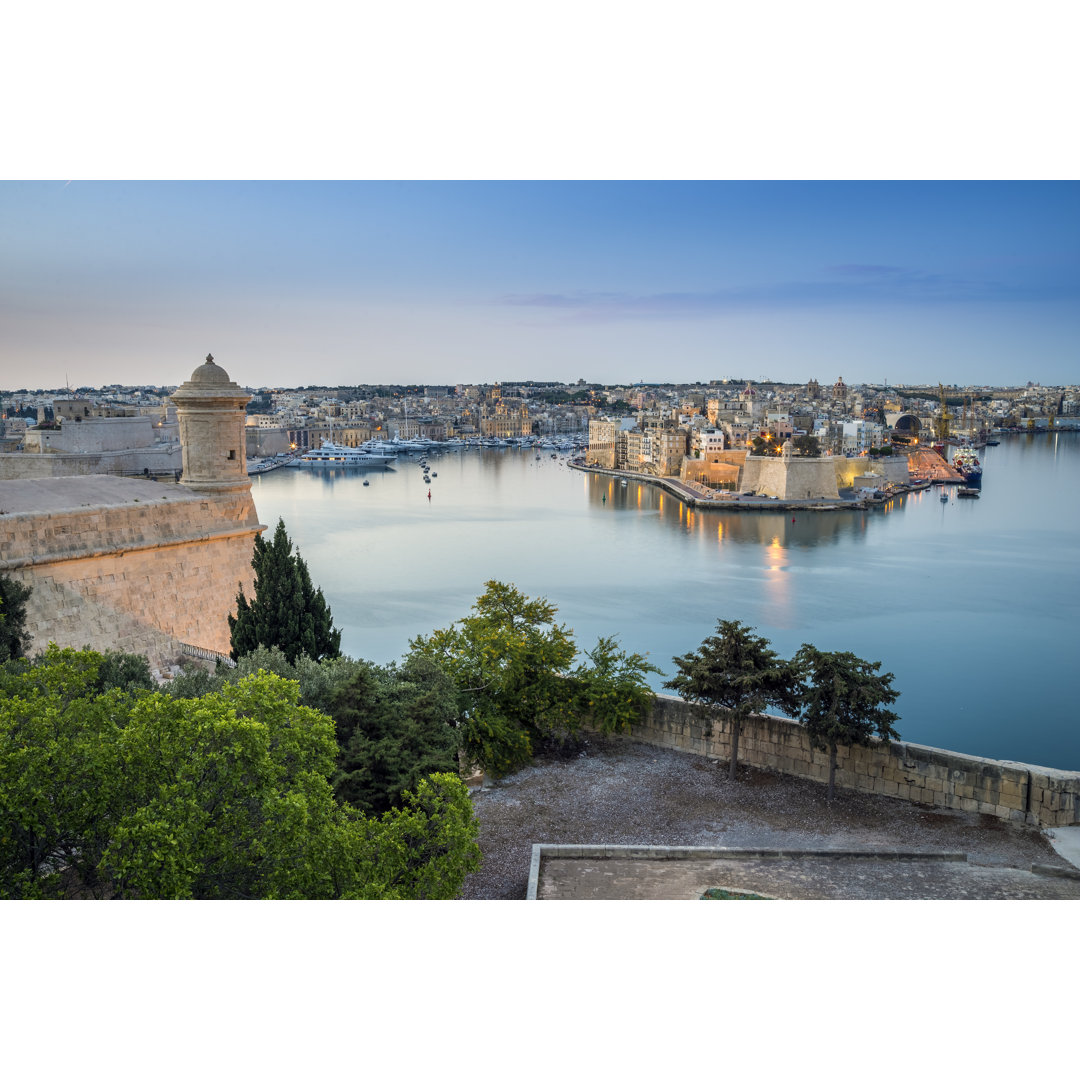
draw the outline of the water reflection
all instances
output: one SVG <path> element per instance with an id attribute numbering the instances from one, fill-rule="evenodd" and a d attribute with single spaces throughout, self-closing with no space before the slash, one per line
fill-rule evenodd
<path id="1" fill-rule="evenodd" d="M 776 534 L 777 522 L 781 525 L 780 540 L 784 546 L 814 547 L 826 543 L 836 543 L 842 536 L 861 540 L 875 518 L 903 505 L 905 498 L 922 496 L 918 493 L 892 500 L 886 506 L 867 511 L 853 509 L 780 511 L 776 510 L 726 510 L 719 507 L 689 507 L 679 499 L 656 486 L 631 480 L 623 487 L 621 481 L 602 475 L 586 475 L 584 487 L 590 503 L 620 511 L 636 512 L 657 516 L 666 524 L 688 533 L 719 530 L 719 538 L 742 544 L 769 544 Z"/>
<path id="2" fill-rule="evenodd" d="M 439 477 L 426 486 L 414 461 L 403 457 L 393 470 L 361 472 L 284 469 L 254 478 L 253 493 L 261 521 L 272 526 L 281 515 L 332 607 L 345 652 L 384 663 L 402 656 L 410 638 L 463 617 L 490 577 L 513 582 L 527 594 L 550 598 L 583 647 L 612 632 L 671 674 L 670 657 L 694 650 L 719 618 L 737 618 L 757 628 L 785 656 L 807 640 L 827 649 L 851 650 L 895 673 L 903 738 L 995 757 L 1080 769 L 1080 732 L 1068 673 L 1075 668 L 1075 627 L 1080 624 L 1080 501 L 1070 496 L 1080 464 L 1080 435 L 1059 433 L 1010 438 L 983 452 L 984 478 L 980 499 L 939 502 L 937 489 L 914 493 L 872 511 L 774 512 L 689 508 L 654 486 L 572 471 L 563 462 L 512 451 L 472 451 L 428 459 Z"/>

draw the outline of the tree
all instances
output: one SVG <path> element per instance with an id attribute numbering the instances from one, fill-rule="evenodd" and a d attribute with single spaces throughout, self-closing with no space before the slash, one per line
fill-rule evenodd
<path id="1" fill-rule="evenodd" d="M 228 615 L 231 637 L 231 655 L 234 660 L 260 646 L 277 646 L 291 664 L 302 652 L 316 660 L 340 655 L 340 631 L 333 627 L 332 616 L 321 590 L 313 587 L 306 564 L 298 552 L 294 554 L 283 520 L 279 519 L 273 538 L 268 544 L 260 535 L 255 538 L 252 565 L 255 571 L 255 596 L 249 603 L 241 586 L 237 598 L 237 615 Z"/>
<path id="2" fill-rule="evenodd" d="M 31 588 L 4 574 L 0 574 L 0 662 L 24 656 L 30 647 L 31 637 L 26 628 L 26 603 L 32 592 Z"/>
<path id="3" fill-rule="evenodd" d="M 435 660 L 453 680 L 462 696 L 462 731 L 464 748 L 470 759 L 498 776 L 530 761 L 536 741 L 567 725 L 572 717 L 571 701 L 573 689 L 565 680 L 577 651 L 570 630 L 554 622 L 556 608 L 545 599 L 529 599 L 513 586 L 491 580 L 473 606 L 471 614 L 450 627 L 410 641 L 412 652 Z"/>
<path id="4" fill-rule="evenodd" d="M 899 737 L 893 726 L 898 719 L 897 714 L 884 707 L 895 702 L 899 695 L 892 687 L 893 674 L 878 675 L 881 663 L 862 660 L 849 652 L 823 652 L 805 643 L 796 655 L 795 662 L 801 669 L 805 681 L 800 692 L 800 721 L 807 731 L 811 744 L 815 748 L 829 750 L 828 799 L 833 799 L 837 746 L 871 745 L 876 738 L 886 742 Z"/>
<path id="5" fill-rule="evenodd" d="M 337 750 L 331 718 L 298 704 L 298 684 L 263 672 L 194 701 L 151 692 L 135 696 L 116 690 L 95 694 L 101 656 L 50 647 L 41 664 L 0 672 L 0 898 L 93 897 L 156 899 L 420 898 L 456 895 L 467 873 L 478 866 L 477 828 L 466 789 L 457 777 L 442 773 L 423 779 L 402 807 L 377 820 L 335 802 L 330 782 Z"/>
<path id="6" fill-rule="evenodd" d="M 794 449 L 804 456 L 818 456 L 820 452 L 818 440 L 813 436 L 806 434 L 800 434 L 792 440 Z"/>
<path id="7" fill-rule="evenodd" d="M 577 652 L 571 630 L 555 622 L 556 607 L 544 599 L 529 599 L 513 586 L 491 580 L 473 606 L 471 614 L 450 627 L 410 641 L 413 654 L 431 658 L 451 677 L 459 692 L 459 720 L 463 749 L 470 760 L 498 777 L 528 762 L 539 744 L 574 731 L 593 715 L 601 726 L 615 729 L 641 710 L 652 697 L 643 684 L 644 673 L 654 669 L 639 656 L 618 651 L 610 640 L 602 639 L 592 654 L 593 663 L 571 668 Z"/>
<path id="8" fill-rule="evenodd" d="M 781 659 L 769 646 L 768 640 L 753 633 L 753 629 L 736 620 L 718 620 L 715 634 L 706 638 L 695 652 L 672 658 L 680 672 L 663 685 L 677 691 L 685 700 L 696 703 L 704 717 L 717 712 L 731 721 L 731 753 L 728 779 L 736 780 L 739 738 L 743 721 L 771 706 L 793 716 L 798 708 L 798 673 L 790 663 Z"/>
<path id="9" fill-rule="evenodd" d="M 656 698 L 646 681 L 647 673 L 662 674 L 660 669 L 651 664 L 640 654 L 629 654 L 618 648 L 615 638 L 601 636 L 593 650 L 584 653 L 589 663 L 581 663 L 573 672 L 577 690 L 577 710 L 604 734 L 614 734 L 628 730 L 634 721 L 642 719 Z"/>
<path id="10" fill-rule="evenodd" d="M 457 690 L 452 680 L 428 657 L 418 655 L 407 658 L 401 669 L 394 665 L 384 668 L 366 664 L 358 667 L 354 675 L 331 694 L 328 711 L 333 719 L 338 747 L 337 770 L 333 782 L 336 797 L 366 813 L 381 812 L 402 805 L 402 793 L 415 787 L 423 777 L 435 772 L 456 771 L 459 737 L 455 727 L 458 714 Z"/>

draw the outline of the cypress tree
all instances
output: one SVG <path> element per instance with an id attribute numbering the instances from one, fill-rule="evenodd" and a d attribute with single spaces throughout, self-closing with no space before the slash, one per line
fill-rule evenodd
<path id="1" fill-rule="evenodd" d="M 315 660 L 340 656 L 340 630 L 334 629 L 331 612 L 320 589 L 314 588 L 305 562 L 294 549 L 280 518 L 270 543 L 256 536 L 252 564 L 255 574 L 255 596 L 248 602 L 241 585 L 237 598 L 237 615 L 228 617 L 231 635 L 231 655 L 234 660 L 261 646 L 277 646 L 292 664 L 302 652 Z"/>
<path id="2" fill-rule="evenodd" d="M 6 575 L 0 574 L 0 662 L 23 657 L 30 646 L 31 637 L 25 626 L 27 614 L 25 605 L 32 592 L 31 588 Z"/>

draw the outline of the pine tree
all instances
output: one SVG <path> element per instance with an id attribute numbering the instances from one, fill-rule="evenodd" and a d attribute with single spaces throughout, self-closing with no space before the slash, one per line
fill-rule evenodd
<path id="1" fill-rule="evenodd" d="M 886 743 L 899 737 L 894 725 L 898 715 L 884 706 L 894 704 L 900 693 L 892 688 L 893 673 L 878 674 L 882 664 L 863 660 L 849 652 L 823 652 L 805 643 L 794 658 L 806 678 L 801 693 L 801 721 L 814 748 L 829 751 L 828 799 L 833 800 L 838 746 L 870 746 L 876 739 Z"/>
<path id="2" fill-rule="evenodd" d="M 771 705 L 793 715 L 798 707 L 797 689 L 799 673 L 790 663 L 781 659 L 769 646 L 768 640 L 754 633 L 752 628 L 736 620 L 718 620 L 716 634 L 705 638 L 696 652 L 672 658 L 679 671 L 664 687 L 676 690 L 685 700 L 695 703 L 705 717 L 711 717 L 715 713 L 731 722 L 731 754 L 729 762 L 729 779 L 735 780 L 742 723 Z"/>
<path id="3" fill-rule="evenodd" d="M 339 656 L 341 631 L 334 628 L 331 613 L 320 589 L 314 588 L 305 562 L 294 549 L 280 518 L 273 537 L 269 544 L 260 536 L 256 536 L 252 565 L 255 571 L 255 595 L 249 603 L 241 586 L 237 598 L 237 615 L 228 617 L 231 635 L 231 655 L 234 660 L 261 646 L 277 646 L 291 664 L 303 653 L 315 660 Z"/>

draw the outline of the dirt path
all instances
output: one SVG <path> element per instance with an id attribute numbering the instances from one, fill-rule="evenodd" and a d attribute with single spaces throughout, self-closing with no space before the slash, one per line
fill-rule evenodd
<path id="1" fill-rule="evenodd" d="M 724 765 L 700 757 L 619 740 L 590 739 L 578 757 L 539 762 L 474 795 L 484 867 L 466 881 L 462 896 L 467 899 L 524 899 L 532 843 L 649 844 L 790 848 L 882 848 L 965 852 L 974 866 L 1029 868 L 1033 862 L 1069 867 L 1037 830 L 1010 825 L 985 815 L 946 810 L 927 810 L 899 800 L 840 791 L 829 805 L 822 785 L 752 769 L 742 770 L 739 782 L 729 783 Z"/>

